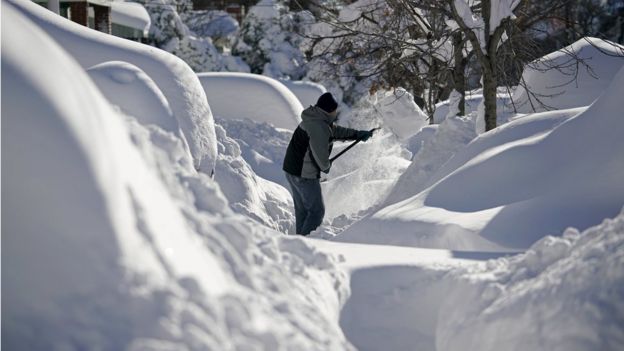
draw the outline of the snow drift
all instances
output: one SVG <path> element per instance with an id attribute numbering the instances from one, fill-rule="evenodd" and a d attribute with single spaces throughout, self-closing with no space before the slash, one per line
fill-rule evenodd
<path id="1" fill-rule="evenodd" d="M 211 106 L 215 115 L 223 118 L 238 119 L 244 118 L 272 124 L 276 127 L 293 130 L 298 126 L 303 108 L 296 96 L 285 86 L 275 79 L 259 75 L 247 73 L 199 73 L 198 76 L 205 91 Z"/>
<path id="2" fill-rule="evenodd" d="M 462 155 L 456 155 L 457 163 L 462 165 L 421 193 L 383 209 L 355 225 L 339 237 L 340 241 L 374 242 L 444 248 L 478 250 L 524 249 L 545 235 L 561 232 L 570 225 L 582 230 L 617 214 L 624 203 L 624 140 L 621 136 L 624 131 L 624 121 L 621 117 L 621 96 L 624 89 L 624 69 L 622 69 L 605 92 L 591 107 L 559 125 L 551 132 L 533 134 L 511 141 L 500 128 L 485 134 L 467 146 Z M 504 127 L 511 128 L 525 120 L 520 118 Z M 383 232 L 394 233 L 381 237 Z M 482 150 L 487 143 L 490 147 Z"/>
<path id="3" fill-rule="evenodd" d="M 101 63 L 111 61 L 123 61 L 131 63 L 143 70 L 153 79 L 167 99 L 174 114 L 189 144 L 195 167 L 209 174 L 213 171 L 216 160 L 216 139 L 212 114 L 204 92 L 195 74 L 186 63 L 177 57 L 164 51 L 145 45 L 101 33 L 84 27 L 61 17 L 30 1 L 8 0 L 7 2 L 34 22 L 55 40 L 79 62 L 82 67 L 86 69 Z"/>
<path id="4" fill-rule="evenodd" d="M 569 229 L 560 237 L 547 236 L 536 243 L 525 253 L 514 257 L 489 261 L 486 265 L 475 266 L 466 273 L 446 275 L 447 279 L 453 276 L 458 277 L 455 284 L 447 285 L 449 293 L 439 310 L 436 340 L 437 350 L 542 350 L 618 350 L 624 348 L 623 319 L 621 311 L 624 307 L 624 275 L 621 268 L 624 263 L 624 212 L 614 219 L 606 221 L 581 233 L 575 229 Z"/>
<path id="5" fill-rule="evenodd" d="M 304 108 L 315 105 L 318 99 L 323 93 L 327 92 L 326 88 L 323 85 L 309 81 L 302 81 L 280 80 L 281 83 L 288 87 L 298 99 Z"/>
<path id="6" fill-rule="evenodd" d="M 127 62 L 117 61 L 115 62 L 106 62 L 89 68 L 87 72 L 110 103 L 118 107 L 123 113 L 133 116 L 144 124 L 154 124 L 165 130 L 178 135 L 185 144 L 186 140 L 170 108 L 168 101 L 154 81 L 141 69 Z"/>
<path id="7" fill-rule="evenodd" d="M 219 149 L 215 178 L 234 211 L 245 215 L 283 233 L 289 233 L 294 226 L 294 217 L 291 212 L 294 207 L 291 196 L 287 189 L 280 185 L 257 176 L 241 154 L 241 149 L 238 143 L 227 136 L 225 129 L 218 125 L 216 127 Z"/>
<path id="8" fill-rule="evenodd" d="M 525 113 L 555 109 L 562 109 L 589 105 L 606 90 L 611 80 L 624 64 L 624 47 L 608 41 L 590 37 L 585 37 L 567 47 L 540 58 L 526 67 L 521 78 L 523 83 L 528 87 L 529 91 L 522 85 L 518 86 L 513 95 L 513 100 L 518 112 Z M 582 60 L 580 64 L 576 62 L 577 59 Z"/>
<path id="9" fill-rule="evenodd" d="M 86 349 L 134 350 L 157 349 L 194 350 L 253 349 L 352 349 L 338 326 L 338 311 L 347 294 L 344 275 L 335 269 L 335 259 L 313 248 L 301 240 L 283 236 L 230 211 L 227 201 L 212 178 L 193 169 L 193 161 L 178 136 L 154 123 L 145 123 L 140 117 L 124 116 L 112 108 L 80 66 L 59 45 L 9 3 L 2 8 L 2 37 L 2 84 L 12 88 L 2 90 L 2 132 L 3 186 L 2 199 L 3 267 L 4 279 L 2 321 L 3 346 L 15 350 Z"/>

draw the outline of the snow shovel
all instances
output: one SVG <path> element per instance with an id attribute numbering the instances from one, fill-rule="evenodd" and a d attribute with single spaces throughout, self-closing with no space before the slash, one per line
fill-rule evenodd
<path id="1" fill-rule="evenodd" d="M 357 139 L 356 141 L 351 144 L 346 148 L 330 159 L 330 163 L 334 161 L 345 153 L 356 145 L 363 140 L 361 139 Z M 375 131 L 381 129 L 378 127 L 370 130 L 371 133 Z"/>

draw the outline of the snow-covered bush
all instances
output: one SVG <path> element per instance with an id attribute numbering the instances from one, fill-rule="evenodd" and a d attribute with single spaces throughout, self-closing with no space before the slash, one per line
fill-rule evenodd
<path id="1" fill-rule="evenodd" d="M 243 72 L 250 71 L 248 67 L 240 58 L 222 53 L 215 47 L 211 38 L 207 36 L 201 36 L 191 31 L 178 11 L 178 1 L 172 0 L 145 0 L 144 4 L 152 20 L 152 24 L 150 28 L 150 37 L 154 45 L 176 55 L 184 60 L 195 72 L 214 71 L 239 71 Z M 196 20 L 192 24 L 197 25 Z"/>
<path id="2" fill-rule="evenodd" d="M 240 27 L 237 21 L 225 11 L 191 11 L 186 15 L 185 22 L 194 33 L 201 37 L 210 37 L 216 42 L 224 42 L 224 44 L 228 43 L 233 40 L 238 33 Z"/>
<path id="3" fill-rule="evenodd" d="M 261 73 L 270 77 L 296 80 L 301 79 L 306 73 L 305 56 L 300 48 L 300 44 L 303 39 L 301 34 L 305 33 L 307 26 L 314 22 L 314 16 L 308 11 L 293 12 L 288 9 L 287 3 L 283 0 L 262 0 L 256 5 L 251 7 L 241 26 L 239 38 L 233 48 L 233 54 L 241 56 L 250 67 L 253 73 Z"/>

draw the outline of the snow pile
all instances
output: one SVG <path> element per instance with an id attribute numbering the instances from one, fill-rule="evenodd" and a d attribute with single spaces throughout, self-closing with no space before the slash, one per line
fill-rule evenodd
<path id="1" fill-rule="evenodd" d="M 240 146 L 233 140 L 227 137 L 222 127 L 216 126 L 219 153 L 215 171 L 215 178 L 233 210 L 254 219 L 267 226 L 285 233 L 289 231 L 294 222 L 294 218 L 290 212 L 293 206 L 290 195 L 286 189 L 266 180 L 259 178 L 241 156 Z M 126 114 L 135 117 L 140 123 L 148 126 L 153 125 L 181 137 L 183 151 L 188 148 L 171 113 L 166 100 L 154 82 L 142 71 L 133 65 L 122 62 L 111 62 L 98 65 L 87 71 L 110 102 L 116 105 Z M 156 139 L 161 140 L 167 137 L 162 135 Z M 176 154 L 174 150 L 168 152 Z"/>
<path id="2" fill-rule="evenodd" d="M 585 106 L 589 105 L 605 91 L 612 79 L 624 64 L 624 47 L 618 44 L 596 38 L 586 37 L 560 50 L 545 56 L 529 64 L 523 72 L 522 79 L 529 91 L 522 85 L 518 86 L 513 95 L 513 100 L 519 112 L 527 113 L 537 111 Z M 577 58 L 584 61 L 581 63 L 576 63 Z"/>
<path id="3" fill-rule="evenodd" d="M 506 88 L 499 88 L 497 94 L 497 125 L 501 125 L 508 122 L 516 114 L 513 109 L 512 100 L 510 94 Z M 477 90 L 466 92 L 465 103 L 465 115 L 477 116 L 476 115 L 479 106 L 483 100 L 482 89 L 477 89 Z M 451 104 L 449 100 L 445 100 L 436 104 L 436 108 L 434 112 L 434 122 L 437 124 L 442 123 L 446 119 L 450 112 Z M 456 115 L 456 112 L 451 115 Z"/>
<path id="4" fill-rule="evenodd" d="M 431 184 L 430 179 L 442 166 L 460 150 L 476 137 L 474 129 L 474 123 L 471 118 L 462 116 L 456 116 L 445 119 L 434 131 L 435 135 L 427 136 L 433 132 L 429 129 L 425 129 L 413 137 L 423 140 L 422 146 L 418 148 L 418 153 L 414 155 L 411 163 L 407 169 L 403 172 L 385 201 L 385 204 L 392 204 L 410 197 L 417 194 Z M 420 133 L 426 134 L 421 137 Z"/>
<path id="5" fill-rule="evenodd" d="M 212 115 L 203 90 L 195 74 L 183 61 L 172 55 L 142 44 L 108 35 L 92 30 L 87 30 L 78 24 L 65 19 L 32 2 L 26 1 L 8 0 L 12 5 L 46 32 L 77 60 L 83 68 L 88 68 L 104 62 L 120 60 L 134 64 L 150 76 L 159 87 L 166 98 L 189 144 L 196 168 L 208 173 L 212 172 L 216 159 L 216 140 Z"/>
<path id="6" fill-rule="evenodd" d="M 214 114 L 223 118 L 238 119 L 245 118 L 261 122 L 272 123 L 275 127 L 293 130 L 298 126 L 303 108 L 296 96 L 286 87 L 276 80 L 261 75 L 242 73 L 201 73 L 197 75 L 205 91 Z"/>
<path id="7" fill-rule="evenodd" d="M 520 350 L 524 349 L 543 350 L 618 350 L 624 347 L 623 317 L 624 303 L 624 212 L 614 219 L 580 233 L 575 229 L 567 229 L 561 237 L 546 237 L 537 242 L 525 253 L 514 257 L 490 261 L 462 277 L 448 293 L 439 313 L 436 342 L 436 350 Z"/>
<path id="8" fill-rule="evenodd" d="M 412 197 L 385 208 L 350 228 L 336 239 L 343 241 L 369 242 L 471 250 L 505 250 L 526 248 L 545 235 L 560 232 L 568 226 L 584 229 L 616 214 L 624 203 L 624 139 L 620 138 L 624 130 L 624 120 L 620 119 L 621 95 L 624 90 L 624 68 L 618 74 L 603 95 L 588 109 L 558 125 L 569 111 L 521 118 L 481 136 L 449 161 L 454 165 L 432 179 L 432 186 Z M 409 191 L 408 184 L 399 182 L 395 193 L 402 199 L 402 190 Z M 425 152 L 424 146 L 419 153 Z"/>
<path id="9" fill-rule="evenodd" d="M 338 326 L 338 311 L 348 292 L 344 275 L 335 270 L 335 259 L 315 249 L 299 239 L 286 237 L 232 213 L 217 184 L 208 175 L 196 172 L 179 136 L 154 123 L 142 124 L 143 119 L 122 115 L 113 109 L 76 61 L 45 33 L 19 14 L 21 10 L 11 2 L 3 4 L 2 31 L 8 33 L 8 28 L 21 28 L 2 38 L 3 85 L 12 87 L 3 91 L 3 188 L 2 198 L 3 240 L 7 255 L 3 255 L 3 346 L 15 350 L 84 349 L 143 350 L 148 349 L 196 350 L 249 349 L 352 349 Z M 103 49 L 97 40 L 86 46 L 88 52 Z M 127 65 L 122 71 L 140 78 L 140 72 Z M 129 83 L 129 90 L 121 89 L 119 95 L 141 86 Z M 150 99 L 155 95 L 137 94 L 137 99 Z M 87 29 L 75 27 L 76 36 Z M 143 84 L 143 92 L 155 92 Z M 118 66 L 103 71 L 117 72 Z"/>
<path id="10" fill-rule="evenodd" d="M 308 81 L 300 81 L 280 80 L 280 82 L 288 87 L 297 97 L 301 103 L 304 108 L 315 105 L 318 99 L 321 95 L 327 91 L 323 85 L 316 83 Z"/>
<path id="11" fill-rule="evenodd" d="M 289 185 L 284 176 L 282 165 L 283 160 L 292 132 L 281 129 L 277 129 L 270 124 L 248 120 L 243 120 L 225 119 L 217 117 L 217 123 L 225 129 L 229 138 L 234 139 L 239 146 L 241 155 L 257 175 L 263 178 L 279 184 L 289 189 Z"/>
<path id="12" fill-rule="evenodd" d="M 137 29 L 142 31 L 143 36 L 147 36 L 151 23 L 150 17 L 146 9 L 141 4 L 132 2 L 114 1 L 110 3 L 111 12 L 110 14 L 112 22 L 118 24 Z"/>
<path id="13" fill-rule="evenodd" d="M 129 63 L 118 61 L 101 63 L 88 69 L 87 72 L 110 103 L 118 107 L 124 113 L 135 117 L 143 124 L 154 124 L 167 131 L 176 134 L 186 144 L 186 140 L 172 112 L 168 101 L 154 81 L 141 69 Z"/>
<path id="14" fill-rule="evenodd" d="M 400 140 L 405 140 L 417 133 L 420 129 L 428 123 L 428 118 L 426 115 L 415 102 L 412 94 L 401 88 L 391 91 L 381 91 L 376 93 L 374 97 L 374 107 L 382 117 L 383 125 L 393 132 Z"/>
<path id="15" fill-rule="evenodd" d="M 294 226 L 294 217 L 291 211 L 294 207 L 290 193 L 282 186 L 257 176 L 241 155 L 241 149 L 235 141 L 227 136 L 225 130 L 217 124 L 216 128 L 219 146 L 219 154 L 216 169 L 215 179 L 235 212 L 241 213 L 283 233 L 289 233 Z"/>

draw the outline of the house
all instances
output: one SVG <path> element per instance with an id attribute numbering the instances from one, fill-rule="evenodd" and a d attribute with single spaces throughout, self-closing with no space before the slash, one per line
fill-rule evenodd
<path id="1" fill-rule="evenodd" d="M 146 40 L 151 22 L 150 17 L 146 9 L 141 4 L 128 2 L 105 0 L 33 0 L 37 3 L 60 15 L 84 26 L 109 34 L 128 39 L 142 42 Z"/>
<path id="2" fill-rule="evenodd" d="M 258 2 L 257 0 L 193 0 L 193 10 L 197 11 L 200 10 L 220 10 L 225 11 L 233 17 L 240 23 L 241 23 L 246 14 L 247 10 Z"/>

